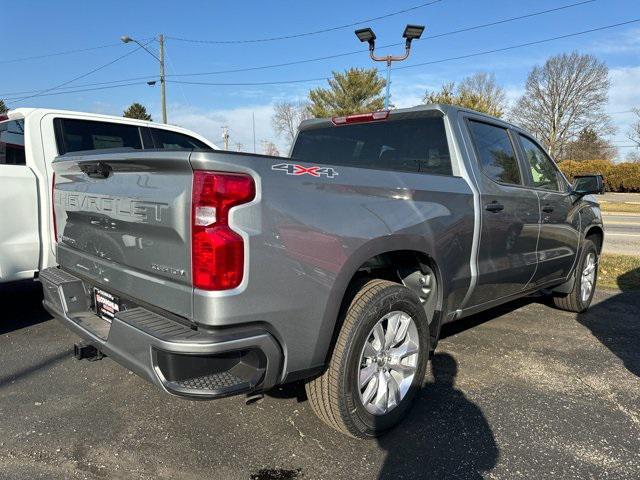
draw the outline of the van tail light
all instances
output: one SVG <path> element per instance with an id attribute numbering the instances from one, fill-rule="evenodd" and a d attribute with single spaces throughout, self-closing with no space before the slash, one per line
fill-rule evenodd
<path id="1" fill-rule="evenodd" d="M 390 114 L 388 110 L 375 111 L 377 112 L 356 114 L 347 116 L 336 116 L 332 118 L 333 125 L 340 125 L 356 123 L 361 123 L 375 121 L 386 120 Z"/>
<path id="2" fill-rule="evenodd" d="M 242 237 L 230 228 L 228 222 L 230 209 L 235 206 L 250 202 L 255 198 L 255 184 L 252 177 L 245 174 L 202 171 L 194 171 L 192 194 L 192 277 L 194 288 L 206 290 L 225 290 L 237 287 L 242 281 L 244 269 L 244 242 Z"/>
<path id="3" fill-rule="evenodd" d="M 58 241 L 57 229 L 57 225 L 55 209 L 55 171 L 52 176 L 51 202 L 51 206 L 53 226 L 54 242 L 57 243 Z"/>

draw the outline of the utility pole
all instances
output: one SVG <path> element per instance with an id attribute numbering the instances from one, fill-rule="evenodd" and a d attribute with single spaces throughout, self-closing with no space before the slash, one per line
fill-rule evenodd
<path id="1" fill-rule="evenodd" d="M 222 126 L 222 137 L 224 144 L 224 148 L 225 150 L 229 150 L 229 137 L 230 139 L 229 132 L 229 127 L 227 126 Z"/>
<path id="2" fill-rule="evenodd" d="M 133 42 L 135 43 L 158 61 L 160 65 L 160 75 L 161 101 L 162 117 L 163 123 L 167 123 L 166 93 L 165 88 L 165 61 L 164 38 L 164 34 L 159 34 L 158 38 L 159 48 L 159 56 L 157 55 L 146 47 L 150 42 L 143 44 L 137 40 L 127 35 L 120 36 L 120 38 L 123 43 L 128 43 Z M 155 85 L 155 81 L 147 82 L 149 86 Z"/>
<path id="3" fill-rule="evenodd" d="M 163 123 L 167 123 L 166 95 L 165 86 L 165 58 L 164 39 L 164 35 L 160 34 L 158 37 L 159 47 L 160 76 L 161 97 L 162 113 Z"/>
<path id="4" fill-rule="evenodd" d="M 256 141 L 255 122 L 255 114 L 256 113 L 252 112 L 252 118 L 253 136 L 253 153 L 256 153 Z"/>

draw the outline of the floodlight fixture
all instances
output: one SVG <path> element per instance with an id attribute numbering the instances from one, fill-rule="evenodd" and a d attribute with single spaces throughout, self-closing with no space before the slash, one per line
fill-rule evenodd
<path id="1" fill-rule="evenodd" d="M 372 29 L 368 27 L 356 30 L 355 34 L 361 42 L 367 42 L 369 45 L 369 51 L 371 59 L 375 61 L 384 61 L 387 65 L 386 92 L 385 99 L 385 110 L 389 109 L 390 83 L 390 74 L 392 62 L 398 62 L 404 60 L 409 57 L 412 40 L 420 38 L 425 29 L 424 25 L 415 25 L 407 24 L 402 37 L 406 39 L 405 48 L 405 54 L 397 56 L 390 55 L 384 56 L 376 56 L 374 52 L 375 48 L 375 41 L 376 37 Z"/>
<path id="2" fill-rule="evenodd" d="M 372 51 L 375 47 L 375 42 L 376 36 L 371 28 L 367 27 L 367 28 L 356 30 L 355 33 L 358 38 L 361 42 L 368 42 L 370 51 Z"/>
<path id="3" fill-rule="evenodd" d="M 419 39 L 424 31 L 425 27 L 421 25 L 412 25 L 408 24 L 405 29 L 403 34 L 403 38 L 408 39 L 406 40 L 411 41 L 415 39 Z"/>

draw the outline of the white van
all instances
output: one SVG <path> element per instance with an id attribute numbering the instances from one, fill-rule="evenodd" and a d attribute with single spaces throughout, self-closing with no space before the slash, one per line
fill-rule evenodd
<path id="1" fill-rule="evenodd" d="M 203 137 L 189 130 L 174 126 L 120 117 L 70 111 L 33 108 L 19 108 L 0 116 L 0 284 L 12 281 L 34 278 L 38 271 L 55 264 L 55 236 L 53 228 L 51 202 L 53 174 L 51 164 L 55 157 L 71 152 L 102 149 L 219 149 L 215 145 Z"/>

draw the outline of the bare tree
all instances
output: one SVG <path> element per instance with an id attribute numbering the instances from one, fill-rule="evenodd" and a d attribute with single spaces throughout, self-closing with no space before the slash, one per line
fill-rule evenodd
<path id="1" fill-rule="evenodd" d="M 582 55 L 575 52 L 550 57 L 542 67 L 536 66 L 530 73 L 526 82 L 524 95 L 518 100 L 510 116 L 514 121 L 530 131 L 542 142 L 552 156 L 561 161 L 568 143 L 576 137 L 580 131 L 586 128 L 594 131 L 599 135 L 605 135 L 614 132 L 610 119 L 604 111 L 607 101 L 610 84 L 607 66 L 592 55 Z"/>
<path id="2" fill-rule="evenodd" d="M 625 158 L 625 162 L 634 163 L 640 163 L 640 151 L 636 150 L 627 153 L 626 157 Z"/>
<path id="3" fill-rule="evenodd" d="M 298 127 L 302 121 L 311 117 L 306 103 L 302 102 L 292 103 L 294 102 L 284 102 L 276 103 L 274 107 L 274 113 L 272 119 L 272 125 L 277 134 L 283 136 L 290 146 L 294 142 L 297 132 Z"/>
<path id="4" fill-rule="evenodd" d="M 423 100 L 426 103 L 439 103 L 456 105 L 482 112 L 499 117 L 503 115 L 507 107 L 506 96 L 503 88 L 497 84 L 494 75 L 483 72 L 479 72 L 475 74 L 465 78 L 456 86 L 453 82 L 443 84 L 440 91 L 436 92 L 431 92 L 427 91 Z"/>
<path id="5" fill-rule="evenodd" d="M 278 156 L 280 155 L 279 151 L 277 147 L 273 142 L 266 140 L 262 140 L 262 144 L 263 154 L 266 155 L 274 156 Z"/>
<path id="6" fill-rule="evenodd" d="M 633 142 L 640 148 L 640 108 L 634 108 L 632 112 L 636 115 L 636 119 L 633 124 L 632 124 L 628 133 L 628 138 Z"/>
<path id="7" fill-rule="evenodd" d="M 0 101 L 0 114 L 4 114 L 4 113 L 8 112 L 8 108 L 7 108 L 5 103 L 1 98 Z"/>

